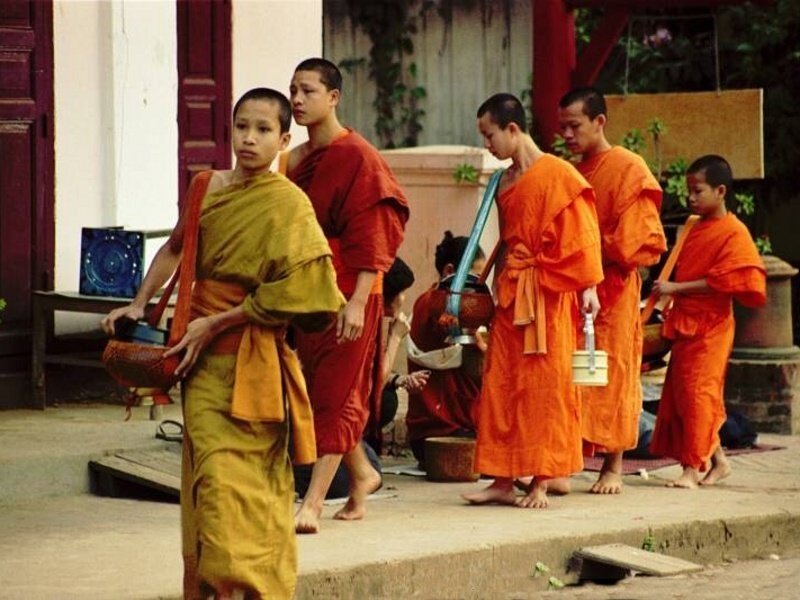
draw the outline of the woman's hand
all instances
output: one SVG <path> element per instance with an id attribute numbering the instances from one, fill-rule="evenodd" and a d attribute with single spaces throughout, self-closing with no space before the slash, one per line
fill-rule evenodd
<path id="1" fill-rule="evenodd" d="M 422 390 L 426 386 L 431 372 L 427 370 L 421 370 L 412 372 L 406 375 L 401 375 L 397 378 L 396 385 L 405 389 L 411 393 L 416 393 Z"/>

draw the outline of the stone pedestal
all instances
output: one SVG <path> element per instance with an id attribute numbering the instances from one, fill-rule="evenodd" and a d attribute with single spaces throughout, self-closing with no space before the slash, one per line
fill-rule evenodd
<path id="1" fill-rule="evenodd" d="M 763 256 L 763 260 L 767 273 L 767 303 L 763 308 L 751 309 L 734 304 L 736 327 L 733 350 L 729 362 L 725 385 L 725 402 L 728 410 L 739 411 L 748 417 L 758 431 L 787 434 L 800 434 L 800 348 L 793 345 L 790 279 L 799 271 L 775 256 Z"/>
<path id="2" fill-rule="evenodd" d="M 728 411 L 737 411 L 745 415 L 759 432 L 787 434 L 800 434 L 800 357 L 793 360 L 747 360 L 730 358 L 725 383 L 725 403 Z"/>

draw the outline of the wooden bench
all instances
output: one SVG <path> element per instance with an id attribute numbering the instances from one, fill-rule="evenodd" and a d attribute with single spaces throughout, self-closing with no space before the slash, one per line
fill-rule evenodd
<path id="1" fill-rule="evenodd" d="M 32 294 L 32 313 L 33 328 L 32 351 L 31 400 L 33 408 L 44 409 L 46 405 L 46 364 L 55 364 L 103 368 L 102 362 L 96 357 L 86 356 L 82 353 L 48 353 L 48 344 L 54 340 L 54 311 L 106 314 L 115 308 L 127 306 L 131 302 L 131 298 L 122 298 L 103 296 L 90 296 L 68 291 L 37 291 Z M 158 302 L 158 295 L 149 302 L 151 306 Z"/>

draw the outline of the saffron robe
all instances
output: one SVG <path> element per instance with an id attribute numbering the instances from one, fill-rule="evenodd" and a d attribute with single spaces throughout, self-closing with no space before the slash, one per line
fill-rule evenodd
<path id="1" fill-rule="evenodd" d="M 666 240 L 660 218 L 662 190 L 643 159 L 638 155 L 622 147 L 614 147 L 580 163 L 577 167 L 594 189 L 601 238 L 604 279 L 596 286 L 601 308 L 594 322 L 596 347 L 608 353 L 608 386 L 586 386 L 580 389 L 584 451 L 588 456 L 598 452 L 618 452 L 636 447 L 642 406 L 641 372 L 643 331 L 640 316 L 641 278 L 638 268 L 656 264 L 666 248 Z M 579 346 L 585 344 L 581 328 L 579 335 Z"/>
<path id="2" fill-rule="evenodd" d="M 408 203 L 393 174 L 377 150 L 355 132 L 349 130 L 330 144 L 313 151 L 286 174 L 309 195 L 320 224 L 332 247 L 339 288 L 348 299 L 352 295 L 359 271 L 373 271 L 379 274 L 365 309 L 364 330 L 359 340 L 338 344 L 333 329 L 317 334 L 297 333 L 295 340 L 311 398 L 319 454 L 344 454 L 353 449 L 366 432 L 379 440 L 380 396 L 382 392 L 380 338 L 383 305 L 380 285 L 382 274 L 389 269 L 401 244 L 408 215 Z"/>
<path id="3" fill-rule="evenodd" d="M 466 431 L 475 432 L 475 410 L 481 386 L 481 373 L 476 369 L 470 370 L 464 363 L 458 368 L 431 370 L 427 383 L 420 392 L 409 393 L 406 420 L 409 441 L 415 443 L 430 437 L 447 436 Z M 414 344 L 421 350 L 427 352 L 447 347 L 446 334 L 438 323 L 441 313 L 441 302 L 433 303 L 433 296 L 438 284 L 419 296 L 414 304 L 409 335 Z M 427 368 L 408 360 L 408 371 L 411 372 Z M 482 353 L 478 348 L 465 346 L 461 352 Z"/>
<path id="4" fill-rule="evenodd" d="M 283 342 L 283 331 L 290 322 L 309 327 L 327 327 L 345 301 L 336 286 L 329 247 L 318 225 L 310 203 L 304 193 L 280 174 L 265 174 L 206 195 L 202 207 L 198 245 L 197 276 L 192 305 L 194 317 L 215 314 L 242 303 L 248 324 L 222 333 L 203 352 L 182 385 L 185 432 L 183 446 L 181 505 L 184 566 L 184 597 L 193 600 L 208 597 L 208 587 L 235 586 L 246 590 L 255 598 L 292 598 L 298 569 L 293 515 L 294 487 L 288 449 L 287 395 L 295 393 L 308 403 L 302 381 L 291 383 L 287 377 L 299 369 L 295 355 Z M 248 420 L 232 416 L 234 392 L 241 367 L 238 341 L 246 338 L 248 329 L 254 342 L 252 348 L 267 355 L 261 374 L 264 406 L 283 413 L 283 419 L 244 415 Z"/>
<path id="5" fill-rule="evenodd" d="M 502 477 L 533 475 L 548 477 L 566 476 L 583 469 L 580 423 L 580 406 L 576 388 L 572 383 L 571 358 L 576 346 L 575 326 L 579 309 L 576 292 L 596 284 L 602 279 L 599 233 L 592 189 L 571 164 L 551 155 L 543 155 L 514 184 L 499 195 L 500 235 L 505 247 L 504 266 L 496 278 L 497 304 L 491 327 L 481 392 L 477 409 L 476 472 Z"/>
<path id="6" fill-rule="evenodd" d="M 674 340 L 650 448 L 652 454 L 676 458 L 682 465 L 705 471 L 711 456 L 720 444 L 719 430 L 726 418 L 724 399 L 724 382 L 728 358 L 732 348 L 735 328 L 732 306 L 732 298 L 749 307 L 762 306 L 766 301 L 766 271 L 749 232 L 732 212 L 721 218 L 704 218 L 697 222 L 689 233 L 675 267 L 674 281 L 683 282 L 705 279 L 712 291 L 701 294 L 676 294 L 662 326 L 662 335 Z"/>

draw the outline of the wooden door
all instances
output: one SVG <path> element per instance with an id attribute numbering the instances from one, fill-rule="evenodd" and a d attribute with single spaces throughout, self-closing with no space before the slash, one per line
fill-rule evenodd
<path id="1" fill-rule="evenodd" d="M 231 105 L 231 7 L 230 0 L 177 0 L 178 72 L 179 180 L 179 195 L 184 193 L 193 174 L 198 171 L 211 168 L 225 169 L 230 167 L 231 159 L 229 132 Z"/>
<path id="2" fill-rule="evenodd" d="M 6 300 L 7 306 L 0 316 L 0 394 L 4 389 L 4 382 L 28 371 L 30 360 L 31 326 L 31 293 L 33 289 L 52 289 L 54 256 L 53 70 L 52 21 L 52 2 L 35 0 L 1 0 L 0 5 L 0 296 Z"/>

